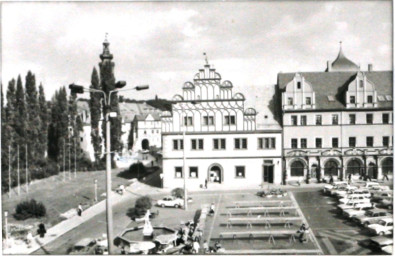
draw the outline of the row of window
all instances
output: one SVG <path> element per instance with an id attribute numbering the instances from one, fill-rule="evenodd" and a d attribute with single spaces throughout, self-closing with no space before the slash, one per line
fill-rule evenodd
<path id="1" fill-rule="evenodd" d="M 275 149 L 276 147 L 276 141 L 274 137 L 269 137 L 267 138 L 258 138 L 258 149 Z M 213 139 L 213 149 L 216 150 L 225 150 L 226 148 L 226 139 L 224 138 L 215 138 L 217 139 Z M 247 138 L 235 138 L 234 141 L 234 149 L 247 149 L 248 147 L 248 142 Z M 191 150 L 204 150 L 204 139 L 191 139 Z M 173 142 L 173 150 L 182 150 L 184 147 L 183 139 L 174 139 Z"/>
<path id="2" fill-rule="evenodd" d="M 228 115 L 224 116 L 224 124 L 227 125 L 235 125 L 236 123 L 236 119 L 235 115 Z M 215 125 L 214 116 L 203 116 L 203 125 L 207 126 L 211 125 Z M 184 126 L 193 126 L 193 117 L 191 116 L 185 116 L 184 119 Z"/>
<path id="3" fill-rule="evenodd" d="M 151 133 L 154 134 L 155 132 L 155 130 L 151 130 Z M 145 136 L 147 133 L 147 132 L 145 129 L 144 132 Z M 160 130 L 156 130 L 156 133 L 159 133 Z"/>
<path id="4" fill-rule="evenodd" d="M 245 178 L 245 166 L 235 166 L 235 177 L 238 178 Z M 189 167 L 189 178 L 198 178 L 199 176 L 199 174 L 198 167 Z M 183 178 L 183 167 L 175 167 L 175 178 Z"/>
<path id="5" fill-rule="evenodd" d="M 382 123 L 385 124 L 389 124 L 390 118 L 390 117 L 389 113 L 383 113 L 382 116 Z M 339 123 L 339 115 L 337 114 L 332 114 L 332 125 L 338 125 Z M 366 115 L 366 124 L 373 124 L 373 114 L 369 113 L 367 114 Z M 292 115 L 291 118 L 291 123 L 294 127 L 298 125 L 298 116 L 296 115 Z M 356 124 L 356 114 L 349 114 L 349 124 Z M 322 115 L 315 115 L 315 124 L 318 125 L 322 125 Z M 300 125 L 307 125 L 307 116 L 305 115 L 301 115 L 300 118 Z"/>
<path id="6" fill-rule="evenodd" d="M 305 104 L 307 105 L 311 105 L 311 97 L 305 97 Z M 288 97 L 288 102 L 287 100 L 288 105 L 293 105 L 293 99 L 292 97 Z"/>
<path id="7" fill-rule="evenodd" d="M 369 147 L 373 147 L 374 143 L 374 137 L 370 136 L 366 136 L 366 146 Z M 383 136 L 382 139 L 382 145 L 385 147 L 389 147 L 390 140 L 390 136 Z M 332 148 L 339 148 L 339 138 L 334 137 L 333 139 L 332 137 Z M 348 140 L 349 147 L 356 147 L 356 137 L 349 137 L 349 142 Z M 291 140 L 291 148 L 296 149 L 298 148 L 298 139 L 294 138 L 292 139 Z M 307 138 L 301 138 L 300 141 L 300 148 L 307 148 Z M 318 148 L 322 148 L 322 138 L 315 138 L 315 147 Z"/>

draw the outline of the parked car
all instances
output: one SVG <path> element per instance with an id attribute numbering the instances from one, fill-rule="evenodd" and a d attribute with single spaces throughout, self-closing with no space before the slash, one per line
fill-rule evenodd
<path id="1" fill-rule="evenodd" d="M 373 194 L 379 192 L 385 191 L 389 191 L 390 189 L 390 187 L 389 186 L 385 186 L 380 185 L 376 186 L 373 186 L 368 188 L 369 191 Z"/>
<path id="2" fill-rule="evenodd" d="M 258 196 L 263 197 L 283 197 L 287 195 L 287 191 L 279 189 L 273 189 L 269 190 L 265 190 L 259 191 L 257 193 Z"/>
<path id="3" fill-rule="evenodd" d="M 347 209 L 351 209 L 362 208 L 360 207 L 365 208 L 373 207 L 372 203 L 368 202 L 350 202 L 346 204 L 342 204 L 338 205 L 338 210 L 340 210 L 342 212 Z"/>
<path id="4" fill-rule="evenodd" d="M 333 194 L 338 197 L 342 195 L 345 195 L 349 193 L 353 193 L 351 192 L 357 189 L 357 187 L 353 186 L 348 186 L 346 187 L 341 187 L 335 191 L 334 192 Z"/>
<path id="5" fill-rule="evenodd" d="M 345 186 L 349 184 L 345 181 L 337 181 L 330 184 L 326 185 L 325 184 L 323 191 L 324 193 L 328 193 L 330 189 L 331 189 L 335 186 L 341 185 Z"/>
<path id="6" fill-rule="evenodd" d="M 392 214 L 388 213 L 386 210 L 380 209 L 374 209 L 367 211 L 365 215 L 359 216 L 355 218 L 356 222 L 365 226 L 366 227 L 371 224 L 378 223 L 379 221 L 380 220 L 386 218 L 392 218 Z"/>
<path id="7" fill-rule="evenodd" d="M 371 237 L 370 241 L 369 245 L 368 245 L 370 249 L 379 251 L 382 250 L 383 247 L 391 245 L 392 247 L 393 243 L 393 238 L 389 236 L 376 236 L 372 238 Z"/>
<path id="8" fill-rule="evenodd" d="M 393 245 L 388 245 L 381 248 L 381 250 L 385 253 L 389 255 L 392 255 L 393 253 Z"/>
<path id="9" fill-rule="evenodd" d="M 384 199 L 379 203 L 376 205 L 379 207 L 388 208 L 386 209 L 392 210 L 393 208 L 393 198 L 389 198 L 391 199 Z"/>
<path id="10" fill-rule="evenodd" d="M 367 198 L 370 198 L 371 196 L 371 192 L 370 194 L 369 190 L 365 189 L 357 189 L 355 190 L 351 190 L 346 194 L 339 194 L 338 196 L 339 198 L 343 198 L 347 197 L 351 195 L 362 195 Z"/>
<path id="11" fill-rule="evenodd" d="M 157 201 L 157 205 L 163 207 L 171 207 L 178 208 L 183 207 L 184 203 L 184 200 L 181 198 L 177 198 L 173 196 L 166 196 L 162 199 Z"/>
<path id="12" fill-rule="evenodd" d="M 373 193 L 372 200 L 374 202 L 379 202 L 385 199 L 389 199 L 393 197 L 393 191 L 391 190 L 387 191 L 385 191 L 377 192 Z"/>
<path id="13" fill-rule="evenodd" d="M 347 184 L 348 185 L 338 185 L 334 186 L 330 189 L 329 190 L 329 194 L 333 196 L 334 194 L 335 196 L 335 192 L 339 190 L 345 190 L 350 188 L 353 186 L 351 186 Z"/>
<path id="14" fill-rule="evenodd" d="M 366 182 L 364 186 L 362 187 L 365 188 L 369 188 L 367 189 L 375 187 L 380 187 L 380 183 L 376 182 Z"/>
<path id="15" fill-rule="evenodd" d="M 378 223 L 368 225 L 368 230 L 369 228 L 370 232 L 374 233 L 374 234 L 382 236 L 386 234 L 392 234 L 393 230 L 393 219 L 391 218 L 385 218 L 380 220 L 379 219 Z"/>
<path id="16" fill-rule="evenodd" d="M 366 198 L 365 196 L 361 195 L 355 195 L 353 194 L 348 197 L 339 199 L 339 203 L 341 204 L 345 204 L 349 202 L 353 202 L 357 201 L 364 202 L 370 202 L 370 198 Z"/>
<path id="17" fill-rule="evenodd" d="M 76 255 L 91 255 L 95 253 L 96 240 L 95 240 L 91 238 L 84 238 L 77 242 L 71 249 L 69 253 L 69 254 Z"/>
<path id="18" fill-rule="evenodd" d="M 355 208 L 347 209 L 343 211 L 343 215 L 348 218 L 354 219 L 355 217 L 365 215 L 367 210 L 375 209 L 373 207 L 373 205 L 370 206 L 363 206 Z"/>

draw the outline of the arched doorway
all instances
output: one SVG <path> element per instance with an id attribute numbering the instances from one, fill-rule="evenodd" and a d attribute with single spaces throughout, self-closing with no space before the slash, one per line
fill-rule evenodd
<path id="1" fill-rule="evenodd" d="M 148 150 L 149 148 L 149 143 L 148 139 L 143 139 L 142 142 L 142 149 L 144 150 Z"/>
<path id="2" fill-rule="evenodd" d="M 300 160 L 297 160 L 291 163 L 291 169 L 290 167 L 291 172 L 290 175 L 296 177 L 303 177 L 304 175 L 305 164 Z"/>
<path id="3" fill-rule="evenodd" d="M 368 166 L 368 176 L 374 179 L 377 179 L 378 174 L 377 167 L 374 163 L 370 163 Z"/>
<path id="4" fill-rule="evenodd" d="M 364 170 L 362 161 L 358 159 L 353 159 L 349 161 L 347 165 L 346 175 L 350 174 L 351 173 L 353 175 L 362 175 L 364 174 Z"/>
<path id="5" fill-rule="evenodd" d="M 393 158 L 391 157 L 387 157 L 389 158 L 385 158 L 381 163 L 382 176 L 383 175 L 391 175 L 392 177 L 393 171 Z"/>
<path id="6" fill-rule="evenodd" d="M 331 159 L 327 161 L 324 166 L 324 176 L 338 176 L 339 174 L 339 166 L 336 160 Z"/>
<path id="7" fill-rule="evenodd" d="M 223 171 L 222 167 L 218 164 L 214 164 L 209 167 L 208 172 L 209 182 L 222 183 L 223 179 Z"/>
<path id="8" fill-rule="evenodd" d="M 311 178 L 317 178 L 318 181 L 320 178 L 320 172 L 317 164 L 313 164 L 311 167 Z"/>

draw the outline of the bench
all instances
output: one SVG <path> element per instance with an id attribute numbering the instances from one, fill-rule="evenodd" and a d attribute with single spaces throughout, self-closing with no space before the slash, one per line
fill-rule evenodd
<path id="1" fill-rule="evenodd" d="M 265 217 L 259 218 L 255 217 L 253 218 L 229 218 L 227 224 L 226 222 L 226 227 L 231 229 L 232 225 L 242 224 L 246 224 L 247 229 L 248 228 L 252 228 L 252 224 L 265 224 L 265 229 L 270 229 L 271 227 L 271 223 L 284 223 L 284 227 L 287 228 L 291 228 L 291 223 L 297 221 L 302 223 L 302 219 L 299 217 Z"/>
<path id="2" fill-rule="evenodd" d="M 271 243 L 275 244 L 275 240 L 274 237 L 280 237 L 289 236 L 289 242 L 291 243 L 296 242 L 296 240 L 295 236 L 298 235 L 297 230 L 292 230 L 288 229 L 286 230 L 275 230 L 253 231 L 231 232 L 224 232 L 220 233 L 219 238 L 220 242 L 224 239 L 233 239 L 233 240 L 237 238 L 247 238 L 250 240 L 259 237 L 269 237 L 269 243 Z M 308 241 L 310 240 L 309 235 L 310 237 L 310 233 L 308 233 L 307 240 Z"/>
<path id="3" fill-rule="evenodd" d="M 247 216 L 252 216 L 252 213 L 261 213 L 265 216 L 263 217 L 268 217 L 270 213 L 279 212 L 281 216 L 285 216 L 285 212 L 294 211 L 295 211 L 295 215 L 297 216 L 297 214 L 296 207 L 292 206 L 288 206 L 284 207 L 256 207 L 236 208 L 232 208 L 227 210 L 226 214 L 228 217 L 232 217 L 232 214 L 242 214 L 246 212 Z"/>

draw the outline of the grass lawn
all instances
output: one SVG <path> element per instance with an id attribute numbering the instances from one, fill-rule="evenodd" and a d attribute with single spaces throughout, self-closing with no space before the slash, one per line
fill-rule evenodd
<path id="1" fill-rule="evenodd" d="M 52 226 L 62 220 L 60 214 L 77 207 L 80 202 L 84 208 L 94 204 L 94 180 L 97 180 L 98 201 L 105 199 L 100 195 L 105 192 L 105 171 L 94 171 L 92 172 L 77 172 L 77 178 L 74 178 L 74 174 L 71 175 L 72 179 L 70 181 L 66 172 L 66 181 L 63 181 L 63 174 L 61 174 L 33 182 L 29 187 L 29 192 L 27 195 L 25 186 L 21 186 L 21 195 L 18 197 L 16 187 L 11 193 L 11 198 L 6 194 L 2 194 L 2 209 L 9 212 L 8 222 L 28 225 L 40 222 L 46 223 L 46 227 Z M 44 204 L 47 211 L 47 216 L 40 219 L 28 219 L 24 221 L 19 221 L 14 219 L 13 215 L 16 206 L 20 201 L 34 199 Z M 114 169 L 112 172 L 112 189 L 117 188 L 120 184 L 129 185 L 130 181 L 118 175 L 124 169 Z"/>

